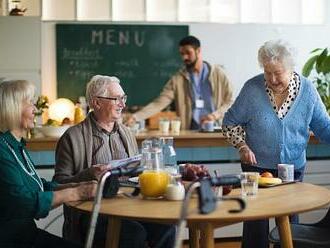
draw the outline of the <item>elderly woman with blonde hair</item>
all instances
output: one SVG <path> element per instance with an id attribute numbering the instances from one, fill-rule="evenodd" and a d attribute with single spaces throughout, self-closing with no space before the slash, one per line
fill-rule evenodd
<path id="1" fill-rule="evenodd" d="M 0 166 L 0 224 L 1 228 L 0 237 L 0 247 L 68 247 L 81 247 L 76 244 L 58 237 L 38 228 L 33 220 L 46 217 L 51 209 L 55 208 L 66 202 L 73 201 L 91 199 L 96 193 L 96 181 L 75 184 L 73 183 L 60 185 L 54 182 L 49 182 L 40 177 L 36 171 L 33 163 L 25 146 L 25 142 L 24 137 L 28 129 L 34 128 L 34 116 L 35 108 L 33 102 L 35 88 L 33 84 L 23 80 L 18 80 L 14 81 L 5 81 L 0 84 Z"/>
<path id="2" fill-rule="evenodd" d="M 264 72 L 252 78 L 246 82 L 234 103 L 225 115 L 223 122 L 223 128 L 233 146 L 237 148 L 240 156 L 243 171 L 272 172 L 276 177 L 278 164 L 294 164 L 294 180 L 303 180 L 306 163 L 306 149 L 311 130 L 322 141 L 330 144 L 330 118 L 313 83 L 294 71 L 295 59 L 295 51 L 288 43 L 281 40 L 273 40 L 264 43 L 260 48 L 258 54 L 259 63 Z M 268 221 L 253 221 L 244 223 L 243 238 L 243 247 L 260 248 L 268 247 Z M 296 216 L 291 221 L 299 221 Z"/>

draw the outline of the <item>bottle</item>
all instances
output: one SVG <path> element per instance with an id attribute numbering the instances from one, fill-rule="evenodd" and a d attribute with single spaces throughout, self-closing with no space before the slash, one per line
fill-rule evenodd
<path id="1" fill-rule="evenodd" d="M 165 170 L 171 174 L 171 175 L 175 175 L 178 174 L 178 170 L 176 158 L 176 154 L 175 150 L 173 146 L 173 137 L 160 137 L 161 147 L 162 145 L 163 156 L 163 160 L 165 168 Z"/>

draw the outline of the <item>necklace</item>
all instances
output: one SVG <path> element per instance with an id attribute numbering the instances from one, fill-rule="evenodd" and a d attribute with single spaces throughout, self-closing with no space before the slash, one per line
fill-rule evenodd
<path id="1" fill-rule="evenodd" d="M 27 170 L 27 169 L 20 160 L 14 150 L 8 143 L 4 138 L 2 138 L 4 142 L 7 146 L 11 152 L 17 162 L 26 174 L 32 178 L 38 185 L 40 187 L 41 191 L 44 191 L 43 184 L 39 176 L 36 172 L 35 170 L 32 162 L 25 152 L 24 149 L 22 150 L 23 154 L 23 157 L 27 164 L 27 168 L 28 167 L 30 171 Z M 34 175 L 37 177 L 36 179 L 34 176 Z"/>

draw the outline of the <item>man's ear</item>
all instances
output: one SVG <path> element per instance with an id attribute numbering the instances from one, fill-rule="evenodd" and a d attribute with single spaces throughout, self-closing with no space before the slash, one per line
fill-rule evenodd
<path id="1" fill-rule="evenodd" d="M 91 101 L 92 105 L 91 108 L 96 110 L 100 109 L 100 105 L 98 99 L 97 98 L 93 98 Z"/>

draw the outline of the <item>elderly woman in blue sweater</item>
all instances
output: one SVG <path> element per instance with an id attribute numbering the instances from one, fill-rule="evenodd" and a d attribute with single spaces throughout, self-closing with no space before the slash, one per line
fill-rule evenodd
<path id="1" fill-rule="evenodd" d="M 256 171 L 261 173 L 267 170 L 277 175 L 277 163 L 294 164 L 294 175 L 296 180 L 302 180 L 306 163 L 306 148 L 311 130 L 322 141 L 330 144 L 330 119 L 317 91 L 311 82 L 294 71 L 294 50 L 285 41 L 277 40 L 267 42 L 259 49 L 258 58 L 260 65 L 265 73 L 253 77 L 245 83 L 239 95 L 232 106 L 225 115 L 223 122 L 223 128 L 230 141 L 239 151 L 243 171 Z M 268 221 L 253 221 L 244 223 L 243 234 L 243 248 L 261 248 L 268 247 L 268 234 L 269 230 Z M 297 216 L 294 221 L 298 221 Z"/>

